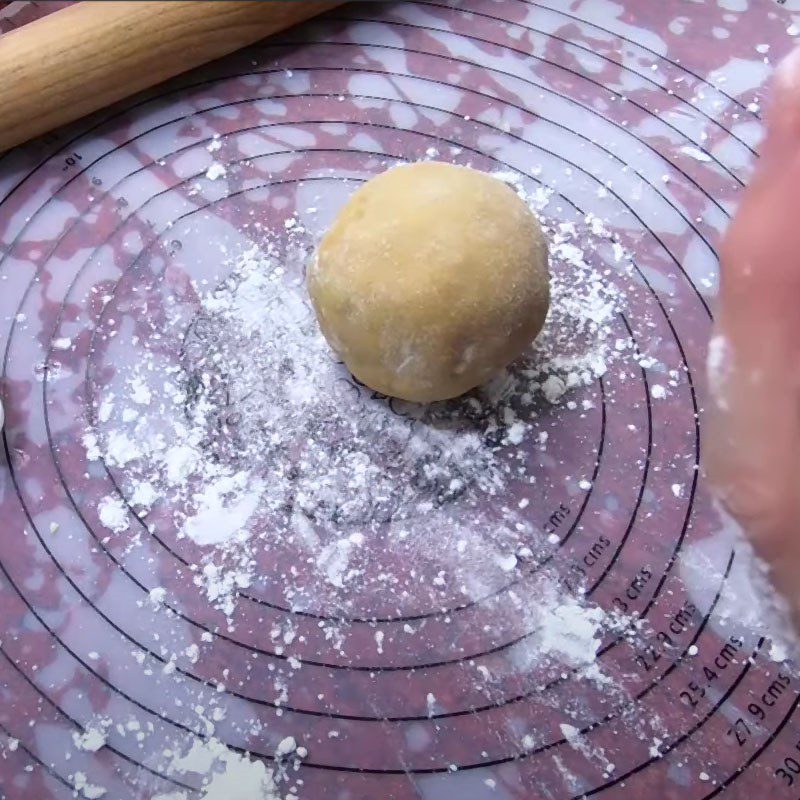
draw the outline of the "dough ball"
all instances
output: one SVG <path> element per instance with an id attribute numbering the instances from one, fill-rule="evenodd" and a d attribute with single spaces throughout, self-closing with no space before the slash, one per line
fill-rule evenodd
<path id="1" fill-rule="evenodd" d="M 377 176 L 354 193 L 323 238 L 308 273 L 309 291 L 325 338 L 358 380 L 381 393 L 420 403 L 453 398 L 482 383 L 521 354 L 541 330 L 550 304 L 547 248 L 541 228 L 529 208 L 505 183 L 483 172 L 435 161 L 398 167 Z"/>

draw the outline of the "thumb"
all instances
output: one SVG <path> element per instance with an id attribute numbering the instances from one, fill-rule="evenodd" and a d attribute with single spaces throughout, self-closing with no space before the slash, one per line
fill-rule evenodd
<path id="1" fill-rule="evenodd" d="M 800 80 L 792 93 L 785 77 L 790 67 L 800 77 L 800 60 L 794 60 L 778 69 L 765 147 L 771 148 L 744 194 L 738 213 L 725 236 L 721 250 L 721 279 L 717 322 L 709 347 L 709 385 L 711 392 L 708 422 L 709 437 L 707 465 L 721 500 L 747 531 L 760 554 L 774 567 L 776 580 L 785 590 L 789 577 L 786 563 L 800 569 L 800 224 L 791 210 L 800 204 Z"/>

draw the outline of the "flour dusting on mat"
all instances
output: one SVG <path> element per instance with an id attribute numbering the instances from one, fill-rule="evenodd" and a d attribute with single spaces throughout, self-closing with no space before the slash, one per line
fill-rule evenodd
<path id="1" fill-rule="evenodd" d="M 231 621 L 240 593 L 256 589 L 266 565 L 281 563 L 279 582 L 285 603 L 294 610 L 333 608 L 344 618 L 359 608 L 359 592 L 398 598 L 398 611 L 417 573 L 409 563 L 437 576 L 429 584 L 430 606 L 444 605 L 444 586 L 456 584 L 463 604 L 481 598 L 553 546 L 530 521 L 538 480 L 523 460 L 521 444 L 531 440 L 545 453 L 549 435 L 540 425 L 557 405 L 560 413 L 582 415 L 592 404 L 572 401 L 573 389 L 593 385 L 613 361 L 633 351 L 629 343 L 620 344 L 616 318 L 625 303 L 617 284 L 628 268 L 627 258 L 599 220 L 590 216 L 580 222 L 551 222 L 543 215 L 550 193 L 542 188 L 529 197 L 516 182 L 503 175 L 538 213 L 551 241 L 552 307 L 544 328 L 529 354 L 467 397 L 425 406 L 383 397 L 358 384 L 336 359 L 320 333 L 305 291 L 303 265 L 313 244 L 298 223 L 291 225 L 292 246 L 287 249 L 270 244 L 241 253 L 223 284 L 209 291 L 197 285 L 194 306 L 176 308 L 174 319 L 164 322 L 157 347 L 143 350 L 143 358 L 126 379 L 126 392 L 97 399 L 95 424 L 83 437 L 88 456 L 118 470 L 127 504 L 114 493 L 99 500 L 98 517 L 113 535 L 133 536 L 131 507 L 142 524 L 134 530 L 158 533 L 165 524 L 201 549 L 193 580 Z M 593 660 L 600 617 L 576 601 L 553 596 L 555 622 L 538 642 L 549 652 L 578 661 Z M 386 566 L 378 570 L 367 545 L 378 538 Z M 529 495 L 508 509 L 503 503 L 510 490 Z M 376 638 L 378 656 L 383 653 L 383 638 Z M 171 354 L 164 341 L 178 342 Z"/>
<path id="2" fill-rule="evenodd" d="M 225 746 L 221 741 L 212 737 L 208 741 L 195 740 L 187 753 L 173 758 L 170 767 L 172 772 L 180 774 L 194 773 L 202 776 L 202 787 L 200 797 L 204 800 L 257 800 L 281 800 L 282 795 L 278 793 L 273 772 L 266 767 L 263 761 L 250 759 L 247 755 L 238 753 Z"/>

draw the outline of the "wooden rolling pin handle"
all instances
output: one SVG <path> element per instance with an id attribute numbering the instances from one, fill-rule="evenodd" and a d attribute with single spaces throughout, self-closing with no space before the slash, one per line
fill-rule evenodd
<path id="1" fill-rule="evenodd" d="M 251 0 L 247 2 L 171 0 L 165 2 L 120 0 L 97 2 L 84 0 L 0 37 L 0 152 L 99 109 L 192 68 L 222 56 L 340 4 L 331 0 Z"/>

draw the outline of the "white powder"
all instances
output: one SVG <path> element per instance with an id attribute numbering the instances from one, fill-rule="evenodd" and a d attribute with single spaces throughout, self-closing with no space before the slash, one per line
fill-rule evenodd
<path id="1" fill-rule="evenodd" d="M 575 598 L 563 597 L 561 603 L 553 608 L 548 608 L 543 616 L 538 645 L 543 653 L 556 655 L 567 664 L 574 666 L 591 665 L 595 660 L 596 653 L 600 645 L 599 631 L 606 614 L 598 607 L 584 607 Z"/>
<path id="2" fill-rule="evenodd" d="M 428 716 L 431 717 L 435 714 L 436 708 L 436 699 L 434 694 L 429 692 L 426 696 L 426 703 L 428 711 Z"/>
<path id="3" fill-rule="evenodd" d="M 770 643 L 769 658 L 776 663 L 783 663 L 789 656 L 788 650 L 783 642 L 775 641 Z"/>
<path id="4" fill-rule="evenodd" d="M 169 451 L 165 459 L 166 471 L 166 477 L 169 482 L 173 484 L 177 484 L 185 480 L 193 471 L 196 467 L 200 456 L 197 451 L 193 447 L 186 445 L 178 445 Z"/>
<path id="5" fill-rule="evenodd" d="M 340 588 L 344 586 L 346 572 L 349 561 L 349 555 L 352 545 L 349 540 L 339 540 L 330 543 L 321 549 L 316 561 L 319 568 L 325 575 L 330 584 Z"/>
<path id="6" fill-rule="evenodd" d="M 796 661 L 800 648 L 786 600 L 774 591 L 769 578 L 769 569 L 755 554 L 751 543 L 735 520 L 715 502 L 714 509 L 718 516 L 716 532 L 691 544 L 682 553 L 680 571 L 690 596 L 696 604 L 706 601 L 710 587 L 722 580 L 722 570 L 733 547 L 736 554 L 727 583 L 737 590 L 723 592 L 709 623 L 724 640 L 730 636 L 732 620 L 736 623 L 737 631 L 748 630 L 755 635 L 763 636 L 771 641 L 770 654 L 774 653 L 778 660 L 787 655 Z"/>
<path id="7" fill-rule="evenodd" d="M 206 178 L 213 181 L 226 175 L 227 171 L 224 165 L 217 162 L 211 164 L 206 172 Z"/>
<path id="8" fill-rule="evenodd" d="M 194 740 L 190 749 L 182 756 L 176 756 L 172 759 L 171 768 L 180 773 L 192 772 L 200 774 L 206 774 L 218 758 L 225 750 L 225 745 L 213 738 L 206 742 L 199 739 Z"/>
<path id="9" fill-rule="evenodd" d="M 512 572 L 516 567 L 518 563 L 518 560 L 514 554 L 507 554 L 503 555 L 498 555 L 495 559 L 497 564 L 503 572 Z"/>
<path id="10" fill-rule="evenodd" d="M 103 397 L 99 405 L 97 414 L 99 422 L 104 423 L 110 419 L 114 406 L 114 397 L 113 393 L 109 393 L 109 395 Z"/>
<path id="11" fill-rule="evenodd" d="M 251 759 L 228 748 L 221 742 L 213 737 L 206 741 L 195 740 L 189 752 L 182 756 L 173 758 L 170 768 L 181 773 L 197 773 L 204 776 L 200 797 L 205 800 L 280 800 L 272 773 L 263 762 Z"/>
<path id="12" fill-rule="evenodd" d="M 524 439 L 526 431 L 526 427 L 524 423 L 517 421 L 512 423 L 507 432 L 507 441 L 515 445 L 521 444 Z"/>
<path id="13" fill-rule="evenodd" d="M 97 800 L 106 794 L 106 788 L 92 784 L 88 782 L 86 774 L 82 772 L 76 772 L 72 777 L 73 788 L 82 796 L 88 800 Z"/>
<path id="14" fill-rule="evenodd" d="M 124 492 L 140 515 L 157 503 L 171 512 L 176 531 L 205 549 L 194 579 L 212 604 L 231 616 L 239 593 L 254 583 L 256 557 L 289 543 L 316 570 L 315 585 L 284 587 L 287 602 L 298 608 L 322 595 L 346 604 L 375 568 L 361 542 L 380 533 L 387 561 L 411 557 L 436 566 L 461 583 L 468 598 L 485 592 L 488 569 L 500 574 L 517 571 L 520 535 L 532 532 L 521 503 L 497 518 L 497 501 L 511 481 L 535 482 L 514 455 L 529 437 L 545 450 L 549 434 L 537 427 L 539 403 L 558 405 L 561 413 L 582 413 L 569 395 L 603 376 L 611 362 L 634 355 L 630 347 L 616 348 L 616 317 L 624 302 L 615 284 L 626 267 L 602 268 L 596 250 L 613 250 L 617 262 L 628 258 L 600 220 L 590 215 L 580 222 L 543 223 L 551 242 L 551 309 L 544 328 L 529 355 L 465 398 L 424 406 L 379 398 L 358 386 L 335 359 L 321 335 L 306 295 L 300 268 L 311 245 L 299 224 L 286 226 L 295 245 L 278 253 L 271 244 L 237 257 L 231 276 L 213 291 L 197 286 L 201 305 L 176 309 L 175 320 L 164 323 L 157 347 L 143 346 L 142 359 L 126 378 L 126 395 L 101 399 L 96 427 L 83 437 L 88 456 L 124 468 Z M 119 533 L 128 527 L 127 508 L 111 495 L 100 502 L 102 524 Z M 510 176 L 505 177 L 538 213 L 546 207 L 552 192 L 541 187 L 528 196 Z M 178 342 L 179 359 L 163 355 L 168 340 Z M 556 652 L 554 629 L 548 645 Z"/>
<path id="15" fill-rule="evenodd" d="M 570 743 L 575 742 L 579 739 L 580 735 L 580 730 L 568 724 L 561 724 L 560 727 L 561 732 L 565 739 Z"/>
<path id="16" fill-rule="evenodd" d="M 276 748 L 275 753 L 276 758 L 281 758 L 294 752 L 297 748 L 296 740 L 292 736 L 288 736 L 281 740 Z"/>
<path id="17" fill-rule="evenodd" d="M 143 379 L 137 376 L 128 382 L 129 394 L 131 401 L 140 405 L 145 405 L 149 404 L 152 398 L 152 394 Z"/>
<path id="18" fill-rule="evenodd" d="M 131 503 L 134 505 L 150 508 L 157 498 L 157 493 L 155 487 L 146 481 L 142 481 L 134 486 L 131 496 Z"/>
<path id="19" fill-rule="evenodd" d="M 606 775 L 610 775 L 615 769 L 615 765 L 606 758 L 603 748 L 596 746 L 592 746 L 588 740 L 582 735 L 579 729 L 574 726 L 567 724 L 562 724 L 559 726 L 563 736 L 571 747 L 582 755 L 588 760 L 592 761 L 596 760 L 600 762 Z"/>
<path id="20" fill-rule="evenodd" d="M 662 744 L 662 740 L 657 737 L 655 737 L 652 744 L 649 749 L 649 756 L 652 758 L 661 758 L 663 754 L 660 751 L 660 745 Z"/>
<path id="21" fill-rule="evenodd" d="M 101 499 L 98 505 L 98 516 L 100 521 L 104 526 L 117 533 L 127 530 L 129 526 L 128 511 L 122 499 L 114 495 L 108 495 Z"/>
<path id="22" fill-rule="evenodd" d="M 153 587 L 149 592 L 149 598 L 150 602 L 154 605 L 158 605 L 163 604 L 166 598 L 166 589 L 163 587 Z"/>
<path id="23" fill-rule="evenodd" d="M 114 431 L 109 435 L 104 455 L 109 464 L 116 466 L 123 467 L 131 461 L 139 457 L 141 454 L 135 442 L 130 439 L 125 432 Z"/>
<path id="24" fill-rule="evenodd" d="M 243 472 L 234 475 L 225 475 L 218 478 L 203 490 L 194 495 L 197 511 L 186 520 L 182 531 L 200 545 L 220 544 L 230 540 L 244 527 L 259 505 L 261 489 L 259 483 L 249 488 L 247 473 Z"/>
<path id="25" fill-rule="evenodd" d="M 553 404 L 557 403 L 565 393 L 567 388 L 565 382 L 560 378 L 555 375 L 551 375 L 542 383 L 542 390 L 546 399 Z"/>
<path id="26" fill-rule="evenodd" d="M 89 725 L 82 734 L 73 733 L 72 736 L 74 744 L 77 749 L 92 752 L 96 752 L 105 746 L 106 740 L 105 729 L 109 725 Z"/>

